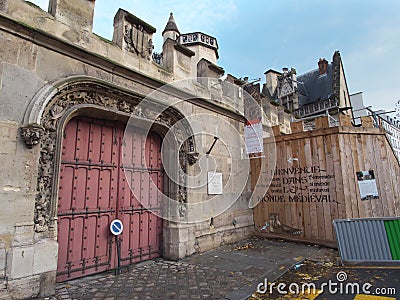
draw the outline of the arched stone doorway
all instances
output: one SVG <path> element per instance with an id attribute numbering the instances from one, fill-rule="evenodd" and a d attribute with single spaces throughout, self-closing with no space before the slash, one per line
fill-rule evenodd
<path id="1" fill-rule="evenodd" d="M 144 97 L 86 76 L 63 80 L 43 89 L 32 102 L 25 116 L 25 126 L 21 128 L 21 136 L 28 147 L 32 148 L 38 145 L 39 151 L 39 166 L 37 184 L 37 192 L 35 210 L 35 223 L 36 239 L 59 239 L 58 234 L 67 236 L 71 233 L 63 233 L 64 228 L 71 227 L 60 224 L 59 231 L 57 225 L 65 212 L 59 211 L 61 193 L 59 188 L 63 189 L 63 140 L 64 134 L 75 117 L 87 116 L 93 119 L 99 119 L 112 124 L 113 130 L 123 130 L 123 125 L 132 116 L 142 121 L 150 120 L 154 122 L 152 129 L 162 138 L 171 126 L 178 122 L 178 130 L 186 133 L 181 136 L 191 136 L 191 130 L 190 125 L 178 120 L 184 120 L 184 116 L 175 108 L 169 107 L 154 121 L 154 112 L 137 110 L 137 105 Z M 180 148 L 170 152 L 169 165 L 175 165 L 177 173 L 186 171 L 187 165 L 196 162 L 194 138 L 190 138 L 185 141 L 178 141 Z M 162 183 L 164 192 L 181 204 L 182 209 L 175 213 L 179 215 L 183 212 L 187 201 L 185 182 L 172 182 L 166 177 Z M 140 259 L 150 258 L 154 249 L 149 243 L 137 248 L 138 253 L 133 253 L 133 248 L 127 247 L 126 263 L 134 262 L 137 254 Z M 97 272 L 102 270 L 99 259 L 96 255 L 91 259 L 94 264 L 93 269 Z M 71 274 L 68 270 L 68 258 L 64 262 L 67 272 L 62 274 L 60 280 L 68 279 Z M 160 243 L 155 242 L 153 237 L 153 244 L 158 246 L 158 251 L 153 255 L 160 255 Z M 78 262 L 85 266 L 88 262 L 82 259 Z M 72 209 L 77 207 L 70 206 L 70 222 L 72 218 Z M 146 255 L 143 249 L 150 246 L 150 249 Z M 82 225 L 82 230 L 89 229 L 89 226 Z M 86 269 L 85 273 L 78 276 L 90 274 Z M 103 261 L 110 267 L 112 263 Z M 65 255 L 59 250 L 59 256 Z M 92 208 L 83 206 L 84 210 Z M 82 232 L 81 237 L 86 237 Z M 81 246 L 82 252 L 85 247 Z M 155 223 L 160 223 L 157 219 Z"/>

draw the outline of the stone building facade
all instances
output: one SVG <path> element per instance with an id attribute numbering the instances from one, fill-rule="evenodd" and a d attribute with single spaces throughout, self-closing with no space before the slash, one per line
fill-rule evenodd
<path id="1" fill-rule="evenodd" d="M 245 238 L 254 232 L 252 212 L 249 208 L 250 187 L 246 176 L 232 175 L 232 169 L 244 168 L 243 141 L 230 134 L 227 123 L 242 136 L 244 123 L 243 82 L 229 74 L 225 81 L 218 80 L 225 72 L 217 65 L 218 47 L 216 38 L 200 32 L 181 35 L 171 15 L 163 34 L 163 54 L 154 55 L 152 36 L 157 31 L 154 27 L 121 8 L 115 16 L 113 41 L 108 41 L 92 33 L 95 0 L 50 0 L 48 13 L 23 0 L 0 0 L 0 79 L 0 155 L 1 159 L 0 202 L 3 208 L 0 213 L 0 299 L 19 299 L 53 294 L 56 281 L 83 276 L 115 267 L 114 240 L 108 229 L 109 222 L 120 215 L 128 219 L 120 245 L 125 255 L 123 265 L 158 256 L 177 259 Z M 141 183 L 137 189 L 145 190 L 149 198 L 164 199 L 158 192 L 143 185 L 151 174 L 156 174 L 160 190 L 175 201 L 166 220 L 147 214 L 147 207 L 122 205 L 115 198 L 123 198 L 126 177 L 122 175 L 122 154 L 127 142 L 123 134 L 125 126 L 132 118 L 137 124 L 152 121 L 151 139 L 139 134 L 131 138 L 132 144 L 139 139 L 133 158 L 149 159 L 155 163 L 149 167 L 133 163 L 131 174 L 139 172 Z M 232 204 L 225 209 L 213 210 L 203 204 L 212 198 L 205 185 L 193 189 L 186 184 L 184 174 L 201 174 L 199 181 L 208 179 L 202 169 L 212 168 L 207 153 L 216 137 L 220 137 L 212 151 L 216 172 L 222 175 L 223 198 Z M 177 144 L 166 151 L 167 159 L 161 165 L 159 154 L 171 128 L 175 128 Z M 198 136 L 186 118 L 193 115 L 204 115 L 197 124 L 210 135 Z M 272 118 L 278 115 L 283 125 L 288 117 L 271 106 Z M 142 109 L 138 104 L 151 93 L 153 104 Z M 166 84 L 182 80 L 189 79 L 181 86 L 172 85 L 158 91 Z M 139 246 L 129 238 L 138 233 Z M 157 112 L 158 103 L 163 103 L 165 110 Z M 175 175 L 165 174 L 166 164 Z M 239 191 L 235 190 L 239 180 L 244 187 Z M 222 125 L 209 121 L 211 117 L 217 118 Z M 207 77 L 216 79 L 205 81 L 193 77 Z M 200 203 L 198 211 L 188 209 Z M 127 239 L 132 243 L 125 249 Z"/>
<path id="2" fill-rule="evenodd" d="M 307 120 L 313 119 L 315 116 L 328 115 L 337 121 L 339 114 L 351 115 L 351 102 L 342 60 L 339 51 L 335 51 L 331 63 L 322 57 L 318 62 L 318 68 L 303 74 L 298 75 L 295 69 L 283 68 L 282 73 L 271 69 L 265 72 L 266 80 L 262 92 L 265 97 L 271 101 L 281 105 L 288 111 L 293 112 L 296 117 Z"/>

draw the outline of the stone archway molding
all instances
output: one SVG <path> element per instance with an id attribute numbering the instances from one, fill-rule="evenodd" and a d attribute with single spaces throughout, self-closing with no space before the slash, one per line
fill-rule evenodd
<path id="1" fill-rule="evenodd" d="M 154 113 L 150 110 L 142 111 L 138 105 L 145 96 L 125 89 L 108 82 L 87 76 L 72 76 L 44 86 L 33 98 L 27 108 L 20 131 L 21 136 L 27 148 L 31 149 L 38 145 L 40 151 L 34 221 L 35 225 L 35 231 L 39 233 L 53 233 L 57 230 L 55 221 L 57 211 L 59 162 L 62 132 L 66 124 L 72 117 L 89 111 L 94 114 L 104 115 L 112 115 L 116 118 L 127 120 L 131 116 L 143 120 L 154 120 Z M 156 119 L 155 123 L 156 127 L 161 128 L 160 134 L 165 136 L 165 131 L 176 123 L 181 124 L 179 129 L 191 138 L 181 142 L 178 136 L 179 153 L 177 150 L 179 165 L 183 172 L 187 172 L 187 166 L 195 163 L 198 156 L 191 126 L 186 122 L 183 114 L 174 107 L 167 107 Z M 172 193 L 176 195 L 177 199 L 184 206 L 187 200 L 186 182 L 179 182 L 177 190 Z"/>

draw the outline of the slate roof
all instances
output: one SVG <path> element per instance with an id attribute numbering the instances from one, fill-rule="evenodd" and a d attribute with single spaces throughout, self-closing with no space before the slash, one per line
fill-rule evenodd
<path id="1" fill-rule="evenodd" d="M 180 34 L 173 16 L 173 13 L 170 13 L 170 16 L 165 28 L 162 33 L 163 34 L 167 31 L 174 31 L 178 33 L 179 34 Z"/>
<path id="2" fill-rule="evenodd" d="M 333 73 L 332 72 L 332 64 L 328 64 L 327 73 L 323 75 L 319 75 L 319 69 L 316 69 L 301 75 L 297 77 L 298 84 L 299 98 L 299 107 L 316 102 L 317 101 L 329 99 L 333 93 L 332 88 Z"/>

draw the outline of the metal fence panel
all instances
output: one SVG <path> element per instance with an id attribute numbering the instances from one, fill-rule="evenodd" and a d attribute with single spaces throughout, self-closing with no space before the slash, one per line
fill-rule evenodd
<path id="1" fill-rule="evenodd" d="M 341 258 L 343 262 L 368 262 L 391 261 L 392 257 L 384 223 L 384 219 L 346 219 L 344 220 L 334 220 L 333 224 L 335 229 Z"/>
<path id="2" fill-rule="evenodd" d="M 400 220 L 385 220 L 384 222 L 387 234 L 389 244 L 393 260 L 400 260 Z"/>

